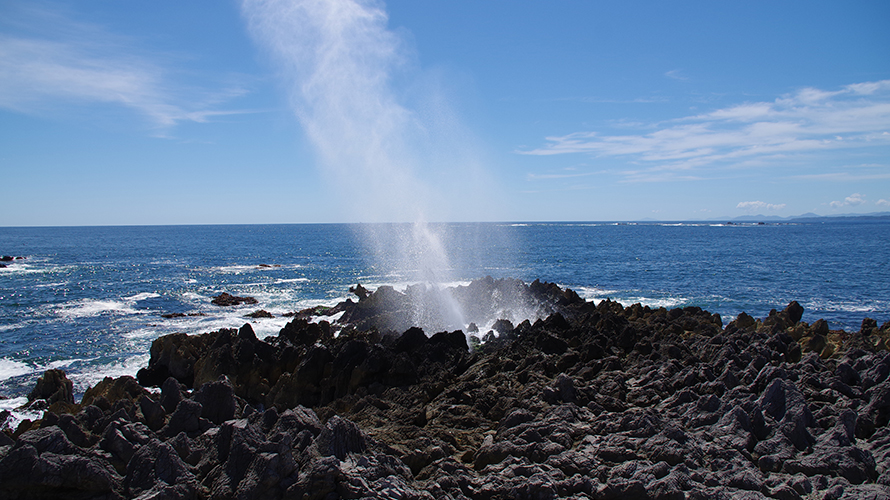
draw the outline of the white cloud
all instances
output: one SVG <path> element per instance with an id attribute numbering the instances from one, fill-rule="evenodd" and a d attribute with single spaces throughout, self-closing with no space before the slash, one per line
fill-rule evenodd
<path id="1" fill-rule="evenodd" d="M 745 103 L 650 126 L 655 131 L 639 134 L 608 134 L 592 131 L 584 131 L 546 138 L 547 144 L 540 148 L 519 152 L 530 155 L 589 154 L 594 156 L 624 158 L 648 170 L 671 171 L 693 170 L 721 166 L 739 166 L 796 154 L 890 145 L 890 80 L 852 84 L 835 91 L 806 88 L 771 101 Z"/>
<path id="2" fill-rule="evenodd" d="M 864 203 L 864 195 L 857 193 L 855 193 L 845 199 L 845 203 L 849 205 L 854 206 L 860 205 Z"/>
<path id="3" fill-rule="evenodd" d="M 833 208 L 838 208 L 846 206 L 857 206 L 863 204 L 865 201 L 865 196 L 859 193 L 855 193 L 843 199 L 845 201 L 832 201 L 829 205 Z"/>
<path id="4" fill-rule="evenodd" d="M 890 206 L 890 201 L 889 201 L 886 199 L 879 199 L 875 204 L 878 206 Z"/>
<path id="5" fill-rule="evenodd" d="M 744 202 L 740 202 L 737 206 L 738 209 L 749 211 L 769 210 L 773 211 L 780 210 L 786 207 L 786 204 L 771 204 L 761 201 L 748 201 Z"/>
<path id="6" fill-rule="evenodd" d="M 182 121 L 205 122 L 210 116 L 241 113 L 246 111 L 224 111 L 212 109 L 213 105 L 244 93 L 242 89 L 236 87 L 221 90 L 193 89 L 175 82 L 170 70 L 170 61 L 162 55 L 145 54 L 131 41 L 106 31 L 101 27 L 75 21 L 58 12 L 43 11 L 36 8 L 21 8 L 15 11 L 15 25 L 19 34 L 0 34 L 0 108 L 28 114 L 40 114 L 57 109 L 60 104 L 92 105 L 109 104 L 128 108 L 147 118 L 155 126 L 168 127 Z"/>

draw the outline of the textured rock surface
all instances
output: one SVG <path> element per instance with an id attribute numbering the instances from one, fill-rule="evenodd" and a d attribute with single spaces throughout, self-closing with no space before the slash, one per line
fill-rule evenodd
<path id="1" fill-rule="evenodd" d="M 307 316 L 331 311 L 303 311 L 276 336 L 259 341 L 249 326 L 195 336 L 169 335 L 153 342 L 150 363 L 138 376 L 141 385 L 159 387 L 150 392 L 128 377 L 105 380 L 90 390 L 79 405 L 51 406 L 42 419 L 0 436 L 0 490 L 8 498 L 415 498 L 419 499 L 610 498 L 890 498 L 890 355 L 885 348 L 890 326 L 866 318 L 860 332 L 831 331 L 824 322 L 801 323 L 802 308 L 796 302 L 759 320 L 743 314 L 724 327 L 719 317 L 693 307 L 671 310 L 584 301 L 573 293 L 548 284 L 485 279 L 454 293 L 477 304 L 479 314 L 501 306 L 505 290 L 546 316 L 535 323 L 502 317 L 482 343 L 470 342 L 460 330 L 426 334 L 418 328 L 392 329 L 392 319 L 404 314 L 406 296 L 386 287 L 373 293 L 357 286 L 360 300 L 333 307 L 345 317 L 340 325 L 307 322 Z"/>

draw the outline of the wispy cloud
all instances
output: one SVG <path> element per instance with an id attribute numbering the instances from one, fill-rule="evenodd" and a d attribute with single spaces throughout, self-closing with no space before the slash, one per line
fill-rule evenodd
<path id="1" fill-rule="evenodd" d="M 814 180 L 838 182 L 855 182 L 875 180 L 890 179 L 890 164 L 856 164 L 852 165 L 843 165 L 837 170 L 818 173 L 793 175 L 788 177 L 789 179 L 804 180 Z"/>
<path id="2" fill-rule="evenodd" d="M 50 113 L 61 105 L 82 105 L 109 104 L 128 108 L 147 118 L 154 126 L 165 128 L 183 121 L 204 122 L 214 116 L 247 112 L 214 109 L 219 103 L 245 93 L 244 89 L 238 86 L 222 89 L 193 89 L 176 81 L 169 66 L 169 59 L 159 54 L 146 54 L 136 44 L 99 26 L 77 21 L 58 12 L 34 7 L 15 10 L 14 28 L 17 34 L 0 34 L 0 108 L 28 114 Z"/>
<path id="3" fill-rule="evenodd" d="M 575 178 L 586 177 L 600 174 L 602 172 L 585 172 L 581 173 L 577 172 L 567 172 L 563 173 L 538 174 L 530 173 L 528 175 L 528 180 L 551 179 L 560 179 Z"/>
<path id="4" fill-rule="evenodd" d="M 786 207 L 786 204 L 772 204 L 761 201 L 747 201 L 741 202 L 736 207 L 743 210 L 752 212 L 756 211 L 765 210 L 775 211 L 780 210 Z"/>
<path id="5" fill-rule="evenodd" d="M 879 199 L 875 204 L 878 206 L 890 206 L 890 201 L 889 201 L 886 199 Z"/>
<path id="6" fill-rule="evenodd" d="M 687 81 L 690 79 L 683 75 L 681 70 L 675 69 L 676 70 L 671 70 L 665 73 L 665 76 L 672 79 L 682 81 Z"/>
<path id="7" fill-rule="evenodd" d="M 547 137 L 545 146 L 519 153 L 532 155 L 587 154 L 599 157 L 625 158 L 636 166 L 628 175 L 640 175 L 640 166 L 649 171 L 679 171 L 705 169 L 721 166 L 735 167 L 807 153 L 890 145 L 890 80 L 852 84 L 835 91 L 806 88 L 769 102 L 749 102 L 671 121 L 652 124 L 649 129 L 653 131 L 635 135 L 605 134 L 593 131 L 577 132 L 562 136 Z"/>

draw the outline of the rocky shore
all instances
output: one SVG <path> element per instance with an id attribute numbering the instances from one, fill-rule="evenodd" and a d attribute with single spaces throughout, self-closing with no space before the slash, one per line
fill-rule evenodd
<path id="1" fill-rule="evenodd" d="M 743 313 L 724 327 L 721 317 L 695 307 L 668 310 L 604 301 L 596 305 L 552 284 L 485 279 L 452 291 L 469 319 L 494 313 L 503 318 L 477 340 L 461 331 L 425 331 L 412 325 L 448 321 L 447 306 L 438 318 L 414 318 L 418 301 L 436 302 L 435 292 L 420 287 L 401 293 L 385 286 L 373 292 L 356 286 L 358 300 L 300 312 L 277 336 L 259 340 L 249 325 L 200 335 L 171 334 L 153 341 L 149 364 L 134 377 L 106 378 L 75 403 L 70 382 L 60 370 L 47 371 L 29 396 L 31 408 L 46 408 L 41 420 L 24 422 L 13 432 L 0 433 L 0 498 L 271 498 L 304 499 L 363 498 L 419 499 L 690 498 L 890 498 L 890 324 L 864 318 L 860 332 L 831 331 L 825 321 L 801 322 L 803 308 L 795 302 L 758 320 Z M 543 319 L 514 323 L 505 307 L 505 299 Z"/>

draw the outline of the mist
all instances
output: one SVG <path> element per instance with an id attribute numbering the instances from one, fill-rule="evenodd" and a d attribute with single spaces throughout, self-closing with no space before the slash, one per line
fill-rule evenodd
<path id="1" fill-rule="evenodd" d="M 364 0 L 243 0 L 242 11 L 250 33 L 276 71 L 294 113 L 313 146 L 322 172 L 332 189 L 331 199 L 350 220 L 363 222 L 361 238 L 382 273 L 434 286 L 452 280 L 452 270 L 442 237 L 428 221 L 445 221 L 475 213 L 474 219 L 486 219 L 494 190 L 473 149 L 471 136 L 461 124 L 442 89 L 447 87 L 435 71 L 422 71 L 413 48 L 404 33 L 389 28 L 384 3 Z M 438 304 L 458 323 L 460 314 L 453 304 Z"/>

